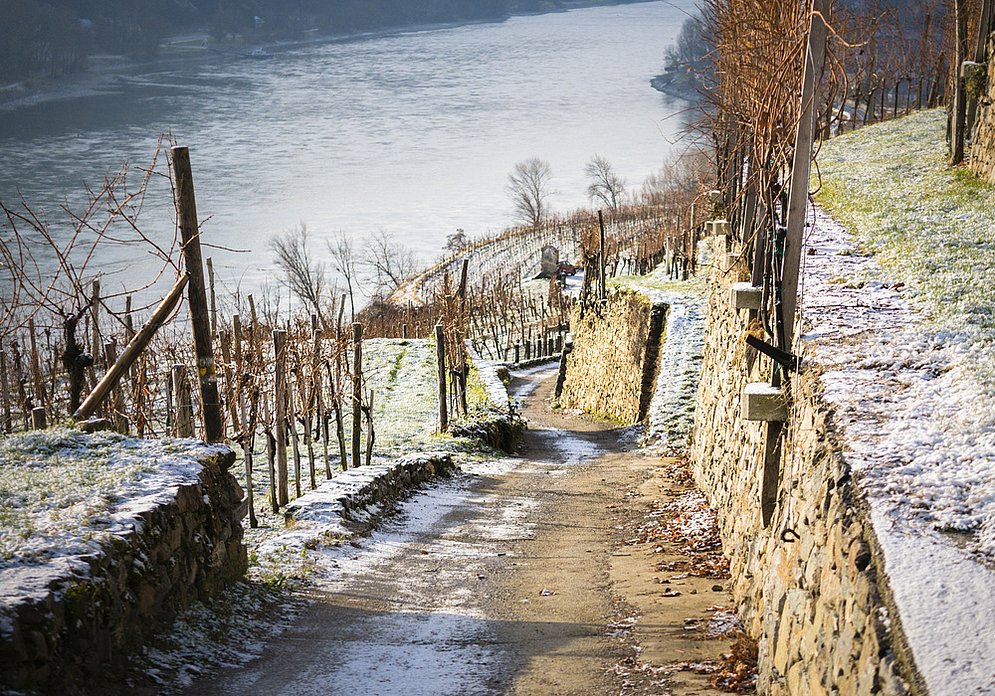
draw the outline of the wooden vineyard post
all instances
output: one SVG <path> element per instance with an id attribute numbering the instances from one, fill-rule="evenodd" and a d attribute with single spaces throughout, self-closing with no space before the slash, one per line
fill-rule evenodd
<path id="1" fill-rule="evenodd" d="M 101 291 L 99 279 L 94 279 L 91 284 L 90 316 L 91 320 L 91 342 L 90 349 L 94 362 L 92 367 L 97 368 L 100 363 L 101 346 L 99 328 L 99 316 L 100 294 Z"/>
<path id="2" fill-rule="evenodd" d="M 353 326 L 353 343 L 354 359 L 352 379 L 352 429 L 351 450 L 353 467 L 361 466 L 361 445 L 362 415 L 361 411 L 362 403 L 362 343 L 363 329 L 362 324 L 355 322 Z"/>
<path id="3" fill-rule="evenodd" d="M 784 339 L 780 349 L 791 353 L 795 315 L 797 310 L 800 266 L 809 189 L 818 87 L 824 62 L 827 31 L 826 20 L 828 12 L 829 0 L 816 0 L 811 17 L 803 74 L 800 110 L 789 188 L 789 194 L 781 289 L 781 311 Z M 764 459 L 761 486 L 761 508 L 763 524 L 768 525 L 773 516 L 780 480 L 780 445 L 783 423 L 778 421 L 768 421 L 766 425 Z M 780 371 L 775 367 L 771 386 L 780 387 Z"/>
<path id="4" fill-rule="evenodd" d="M 12 431 L 12 420 L 10 404 L 8 373 L 8 366 L 5 352 L 0 351 L 0 401 L 2 401 L 2 422 L 3 432 L 8 433 Z"/>
<path id="5" fill-rule="evenodd" d="M 189 438 L 194 437 L 192 396 L 186 370 L 186 366 L 182 364 L 174 364 L 171 371 L 172 381 L 172 390 L 174 397 L 174 426 L 176 437 Z"/>
<path id="6" fill-rule="evenodd" d="M 40 359 L 37 343 L 36 330 L 34 322 L 34 317 L 29 317 L 28 321 L 31 364 L 34 394 L 40 405 L 44 405 L 47 401 L 45 385 L 41 370 Z"/>
<path id="7" fill-rule="evenodd" d="M 208 310 L 194 187 L 188 148 L 180 146 L 171 148 L 175 181 L 175 202 L 186 270 L 189 276 L 188 301 L 193 333 L 197 372 L 200 389 L 206 442 L 219 442 L 223 439 L 224 433 L 213 353 L 210 319 Z"/>
<path id="8" fill-rule="evenodd" d="M 288 466 L 287 453 L 287 404 L 285 363 L 286 357 L 285 352 L 286 332 L 281 330 L 273 330 L 273 338 L 275 361 L 275 415 L 274 419 L 275 433 L 276 483 L 276 506 L 281 507 L 286 505 L 289 501 Z"/>
<path id="9" fill-rule="evenodd" d="M 955 59 L 953 77 L 954 81 L 953 90 L 953 103 L 950 145 L 950 165 L 955 166 L 963 163 L 966 137 L 965 129 L 967 115 L 965 83 L 962 72 L 962 68 L 965 57 L 964 51 L 967 29 L 967 13 L 966 0 L 954 0 L 955 24 Z"/>
<path id="10" fill-rule="evenodd" d="M 212 335 L 217 335 L 217 313 L 216 304 L 215 277 L 212 257 L 207 257 L 205 261 L 207 272 L 207 276 L 209 299 L 209 306 L 210 326 Z"/>
<path id="11" fill-rule="evenodd" d="M 801 115 L 798 123 L 789 190 L 786 237 L 782 278 L 783 318 L 785 329 L 785 344 L 778 347 L 790 352 L 798 298 L 799 276 L 809 189 L 817 96 L 817 91 L 825 55 L 827 29 L 824 18 L 828 10 L 828 0 L 816 0 L 810 24 L 808 48 L 806 52 L 800 109 Z"/>
<path id="12" fill-rule="evenodd" d="M 294 465 L 295 497 L 299 498 L 302 494 L 301 477 L 301 455 L 299 445 L 299 439 L 297 429 L 297 413 L 296 409 L 297 387 L 299 386 L 296 382 L 292 383 L 288 380 L 286 387 L 288 407 L 287 429 L 290 440 Z"/>
<path id="13" fill-rule="evenodd" d="M 369 466 L 372 462 L 372 458 L 375 441 L 375 435 L 373 414 L 374 402 L 374 392 L 371 390 L 368 397 L 368 404 L 365 410 L 366 414 L 367 426 L 366 457 L 366 465 Z"/>
<path id="14" fill-rule="evenodd" d="M 442 324 L 438 323 L 435 327 L 435 336 L 437 357 L 438 375 L 438 395 L 439 417 L 439 432 L 446 432 L 448 429 L 448 405 L 446 391 L 446 357 L 444 333 Z"/>
<path id="15" fill-rule="evenodd" d="M 598 288 L 599 298 L 603 302 L 606 298 L 606 277 L 605 279 L 606 267 L 605 249 L 606 245 L 606 234 L 602 210 L 598 209 L 599 233 L 599 284 Z"/>

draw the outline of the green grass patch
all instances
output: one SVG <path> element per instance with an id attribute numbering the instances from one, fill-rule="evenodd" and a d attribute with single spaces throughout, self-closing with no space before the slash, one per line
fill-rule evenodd
<path id="1" fill-rule="evenodd" d="M 819 189 L 815 199 L 854 234 L 863 249 L 875 255 L 892 280 L 904 282 L 911 296 L 919 303 L 928 321 L 937 330 L 959 334 L 966 340 L 995 340 L 995 187 L 975 177 L 968 169 L 948 167 L 945 139 L 945 112 L 933 109 L 866 128 L 828 141 L 819 154 Z"/>

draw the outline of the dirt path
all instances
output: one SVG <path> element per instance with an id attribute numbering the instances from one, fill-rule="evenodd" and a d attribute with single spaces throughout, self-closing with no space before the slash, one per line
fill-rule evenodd
<path id="1" fill-rule="evenodd" d="M 315 604 L 256 661 L 246 667 L 228 670 L 194 685 L 188 693 L 227 694 L 526 694 L 712 693 L 703 676 L 667 673 L 664 664 L 715 658 L 728 644 L 688 639 L 686 617 L 707 617 L 706 607 L 731 603 L 726 593 L 712 591 L 715 581 L 701 581 L 702 588 L 663 599 L 654 551 L 623 544 L 642 523 L 658 487 L 662 461 L 634 451 L 633 432 L 583 417 L 549 411 L 544 404 L 553 372 L 545 370 L 517 376 L 512 388 L 523 397 L 530 426 L 522 456 L 469 467 L 467 472 L 413 496 L 389 522 L 363 542 L 323 552 L 335 572 L 314 593 Z"/>

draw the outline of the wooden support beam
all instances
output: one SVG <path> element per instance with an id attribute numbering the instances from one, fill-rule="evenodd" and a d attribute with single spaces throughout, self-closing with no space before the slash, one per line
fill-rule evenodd
<path id="1" fill-rule="evenodd" d="M 185 273 L 177 281 L 146 323 L 127 345 L 121 355 L 109 369 L 73 415 L 74 420 L 86 420 L 92 416 L 101 402 L 120 380 L 149 344 L 156 332 L 165 322 L 175 308 L 188 281 L 188 277 Z"/>

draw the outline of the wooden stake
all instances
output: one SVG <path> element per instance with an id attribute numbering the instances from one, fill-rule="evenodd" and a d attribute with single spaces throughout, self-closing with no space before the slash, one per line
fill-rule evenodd
<path id="1" fill-rule="evenodd" d="M 207 270 L 207 274 L 209 297 L 210 319 L 210 323 L 212 335 L 217 335 L 217 313 L 216 304 L 215 281 L 213 262 L 212 257 L 207 257 L 205 262 Z"/>
<path id="2" fill-rule="evenodd" d="M 365 409 L 367 425 L 366 460 L 366 465 L 369 466 L 372 462 L 372 457 L 375 440 L 374 421 L 373 417 L 374 399 L 374 391 L 370 390 L 368 398 L 368 404 Z"/>
<path id="3" fill-rule="evenodd" d="M 177 146 L 171 149 L 176 188 L 175 202 L 182 241 L 184 260 L 189 279 L 188 296 L 204 420 L 206 442 L 220 442 L 224 435 L 212 346 L 211 329 L 208 313 L 194 186 L 188 148 Z"/>
<path id="4" fill-rule="evenodd" d="M 352 455 L 352 463 L 354 467 L 361 465 L 361 450 L 360 441 L 361 437 L 362 375 L 362 343 L 363 327 L 357 321 L 353 326 L 354 361 L 352 379 L 352 394 L 353 398 L 352 421 L 352 439 L 351 443 Z"/>
<path id="5" fill-rule="evenodd" d="M 439 432 L 448 432 L 448 407 L 446 377 L 446 356 L 444 332 L 442 324 L 438 323 L 435 327 L 435 334 L 437 358 L 438 378 Z"/>
<path id="6" fill-rule="evenodd" d="M 189 383 L 186 372 L 186 366 L 182 364 L 174 364 L 171 371 L 173 391 L 175 402 L 175 408 L 174 423 L 176 436 L 183 438 L 192 438 L 194 434 L 192 397 Z"/>
<path id="7" fill-rule="evenodd" d="M 8 376 L 8 366 L 5 352 L 0 351 L 0 403 L 2 403 L 2 424 L 4 433 L 10 433 L 12 429 L 12 420 L 10 404 L 10 398 Z"/>
<path id="8" fill-rule="evenodd" d="M 302 494 L 301 479 L 301 457 L 299 445 L 299 438 L 297 429 L 296 394 L 297 390 L 296 385 L 288 380 L 287 386 L 288 416 L 288 433 L 290 440 L 293 460 L 294 464 L 295 484 L 295 497 L 299 498 Z"/>
<path id="9" fill-rule="evenodd" d="M 93 367 L 95 368 L 99 366 L 101 359 L 101 345 L 99 327 L 100 285 L 99 279 L 94 279 L 91 284 L 91 303 L 90 307 L 91 327 L 91 343 L 90 347 L 92 356 L 94 361 Z"/>
<path id="10" fill-rule="evenodd" d="M 806 53 L 800 109 L 801 115 L 798 123 L 789 190 L 785 255 L 782 276 L 782 296 L 785 343 L 780 348 L 790 352 L 798 298 L 799 276 L 810 179 L 817 88 L 820 81 L 825 52 L 827 29 L 825 22 L 828 12 L 829 0 L 816 0 L 810 22 L 809 37 Z"/>
<path id="11" fill-rule="evenodd" d="M 287 457 L 287 390 L 285 362 L 286 358 L 285 353 L 286 332 L 282 330 L 273 330 L 273 337 L 275 360 L 275 398 L 276 472 L 276 503 L 278 507 L 285 506 L 289 501 L 288 462 Z"/>

